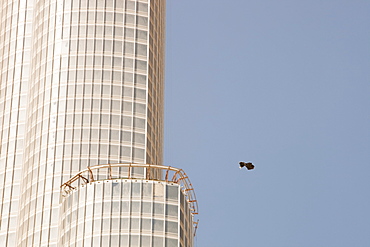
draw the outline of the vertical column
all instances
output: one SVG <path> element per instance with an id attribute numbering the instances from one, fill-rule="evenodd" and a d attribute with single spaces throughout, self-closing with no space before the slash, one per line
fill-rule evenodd
<path id="1" fill-rule="evenodd" d="M 0 117 L 0 216 L 0 246 L 12 246 L 16 241 L 17 224 L 20 193 L 21 174 L 23 163 L 22 159 L 24 147 L 24 130 L 26 118 L 27 97 L 29 81 L 30 54 L 32 33 L 32 20 L 33 0 L 6 0 L 1 2 L 0 11 Z"/>
<path id="2" fill-rule="evenodd" d="M 147 163 L 162 165 L 163 161 L 163 130 L 164 108 L 164 72 L 165 40 L 165 8 L 166 0 L 155 1 L 157 0 L 150 0 L 150 23 L 149 38 L 152 42 L 149 43 L 148 51 L 149 55 L 148 74 L 148 105 L 147 109 L 148 113 L 147 130 Z"/>

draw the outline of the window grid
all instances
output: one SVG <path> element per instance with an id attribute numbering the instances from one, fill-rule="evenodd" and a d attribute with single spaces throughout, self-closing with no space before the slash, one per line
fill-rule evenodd
<path id="1" fill-rule="evenodd" d="M 66 246 L 69 239 L 69 245 L 73 245 L 80 242 L 88 241 L 89 244 L 91 240 L 104 244 L 108 244 L 108 242 L 117 243 L 118 239 L 125 242 L 129 241 L 132 246 L 167 246 L 179 246 L 180 242 L 179 240 L 180 233 L 186 225 L 192 223 L 191 213 L 187 202 L 181 191 L 180 187 L 176 184 L 168 184 L 162 182 L 147 180 L 116 179 L 118 180 L 102 180 L 87 184 L 80 187 L 63 199 L 61 206 L 62 213 L 60 223 L 62 227 L 60 233 L 62 246 Z M 190 231 L 183 232 L 181 242 L 185 242 L 192 241 L 192 227 L 189 227 Z M 83 231 L 78 229 L 86 229 Z"/>
<path id="2" fill-rule="evenodd" d="M 1 48 L 0 71 L 1 80 L 0 107 L 4 114 L 0 119 L 2 145 L 0 152 L 0 189 L 4 204 L 1 209 L 2 221 L 5 231 L 0 231 L 0 244 L 17 241 L 14 234 L 4 238 L 8 231 L 15 233 L 18 209 L 10 204 L 20 199 L 19 227 L 20 231 L 18 243 L 22 246 L 55 244 L 57 237 L 55 230 L 55 216 L 52 209 L 56 207 L 58 201 L 49 197 L 57 198 L 59 185 L 66 177 L 89 165 L 111 162 L 147 162 L 161 164 L 161 140 L 155 140 L 161 137 L 162 126 L 152 127 L 162 123 L 156 120 L 150 120 L 162 114 L 153 112 L 162 108 L 149 106 L 153 93 L 161 93 L 163 80 L 159 80 L 161 85 L 155 88 L 156 92 L 147 84 L 158 78 L 149 73 L 162 73 L 160 69 L 153 69 L 153 61 L 149 59 L 150 54 L 149 39 L 153 41 L 152 26 L 162 24 L 152 18 L 150 1 L 86 1 L 66 0 L 61 4 L 49 1 L 21 1 L 21 6 L 5 2 L 1 9 L 0 38 Z M 27 12 L 29 7 L 34 7 L 34 15 Z M 38 217 L 42 211 L 46 215 L 41 221 Z M 24 177 L 18 177 L 23 165 Z M 163 42 L 163 37 L 159 37 L 157 43 Z M 20 158 L 25 149 L 24 161 Z M 32 85 L 27 85 L 28 80 L 32 81 Z M 47 187 L 52 183 L 54 188 Z M 152 134 L 151 130 L 159 132 Z M 6 186 L 10 182 L 12 187 Z M 18 23 L 14 22 L 17 16 Z"/>

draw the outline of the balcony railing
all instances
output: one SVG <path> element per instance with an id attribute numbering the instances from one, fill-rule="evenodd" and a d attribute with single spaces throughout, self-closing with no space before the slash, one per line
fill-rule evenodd
<path id="1" fill-rule="evenodd" d="M 128 163 L 122 163 L 120 164 L 110 164 L 98 165 L 86 168 L 78 173 L 69 180 L 61 185 L 62 196 L 64 197 L 82 185 L 100 180 L 124 179 L 147 180 L 152 180 L 178 184 L 183 192 L 190 207 L 191 212 L 194 216 L 198 214 L 198 205 L 193 187 L 186 173 L 181 169 L 169 166 L 144 164 Z M 135 173 L 135 169 L 142 169 L 145 173 Z M 193 222 L 194 224 L 194 229 L 196 230 L 199 220 Z M 159 172 L 162 175 L 158 176 Z"/>

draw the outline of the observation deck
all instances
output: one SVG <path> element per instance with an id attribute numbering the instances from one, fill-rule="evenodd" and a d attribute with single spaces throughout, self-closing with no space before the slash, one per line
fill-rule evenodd
<path id="1" fill-rule="evenodd" d="M 66 197 L 72 192 L 78 189 L 78 187 L 86 185 L 86 184 L 98 181 L 123 179 L 134 180 L 147 180 L 163 182 L 171 184 L 178 184 L 189 205 L 190 211 L 193 216 L 194 235 L 195 235 L 199 220 L 194 220 L 198 214 L 198 204 L 194 190 L 189 178 L 185 172 L 181 169 L 169 166 L 132 163 L 120 163 L 118 164 L 107 164 L 92 166 L 81 171 L 66 182 L 61 185 L 61 193 L 62 197 Z M 141 173 L 135 173 L 135 168 L 136 170 L 144 171 Z M 160 177 L 157 173 L 161 173 Z"/>

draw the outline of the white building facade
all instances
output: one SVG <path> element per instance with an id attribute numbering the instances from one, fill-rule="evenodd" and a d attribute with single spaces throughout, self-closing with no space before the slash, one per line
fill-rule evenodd
<path id="1" fill-rule="evenodd" d="M 193 238 L 197 224 L 194 219 L 198 210 L 194 191 L 186 174 L 180 169 L 171 167 L 135 164 L 108 164 L 89 168 L 79 173 L 62 185 L 62 195 L 59 232 L 60 240 L 60 246 L 113 246 L 148 247 L 178 247 L 193 246 Z M 148 171 L 161 170 L 164 176 L 160 179 L 154 179 L 148 172 L 144 177 L 140 174 L 135 175 L 129 172 L 133 168 L 144 168 Z"/>
<path id="2" fill-rule="evenodd" d="M 0 138 L 1 142 L 0 155 L 0 246 L 73 246 L 60 238 L 60 217 L 68 218 L 67 211 L 60 212 L 60 187 L 74 175 L 87 168 L 104 164 L 126 163 L 162 165 L 163 153 L 164 50 L 165 26 L 165 0 L 3 0 L 0 7 Z M 151 170 L 151 177 L 147 179 L 147 167 L 131 167 L 125 183 L 119 179 L 121 188 L 125 184 L 136 184 L 128 177 L 162 181 L 164 175 L 159 170 Z M 99 182 L 95 181 L 74 193 L 81 193 L 88 188 L 100 188 Z M 99 200 L 94 193 L 94 198 L 86 198 L 86 206 Z M 123 201 L 132 201 L 130 195 L 121 195 Z M 75 242 L 80 244 L 82 235 L 76 235 Z M 101 204 L 109 197 L 102 195 Z M 163 237 L 164 244 L 172 238 Z M 155 234 L 149 238 L 154 241 Z M 93 241 L 95 235 L 89 235 Z M 70 230 L 63 234 L 71 234 Z M 147 240 L 138 240 L 142 243 Z"/>

